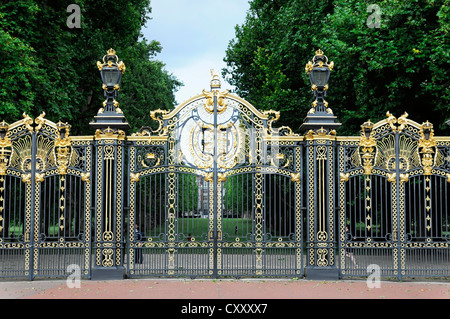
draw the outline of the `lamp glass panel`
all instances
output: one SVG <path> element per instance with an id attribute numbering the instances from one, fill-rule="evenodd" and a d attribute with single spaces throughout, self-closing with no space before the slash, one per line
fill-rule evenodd
<path id="1" fill-rule="evenodd" d="M 118 81 L 120 73 L 119 69 L 109 69 L 105 70 L 104 71 L 104 79 L 105 85 L 109 87 L 114 87 L 117 83 L 118 85 Z"/>
<path id="2" fill-rule="evenodd" d="M 326 85 L 328 80 L 328 74 L 327 70 L 315 69 L 312 72 L 313 81 L 316 86 L 321 87 L 322 87 Z"/>

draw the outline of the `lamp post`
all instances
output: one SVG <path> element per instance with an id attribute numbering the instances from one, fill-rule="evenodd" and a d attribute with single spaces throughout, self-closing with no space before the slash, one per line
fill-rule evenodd
<path id="1" fill-rule="evenodd" d="M 334 116 L 332 110 L 328 107 L 328 103 L 325 99 L 327 93 L 330 74 L 334 66 L 334 62 L 328 62 L 328 59 L 320 49 L 315 52 L 313 59 L 306 64 L 305 70 L 309 77 L 314 100 L 305 120 L 300 129 L 303 132 L 311 130 L 324 129 L 328 130 L 335 129 L 342 124 L 336 122 L 336 116 Z"/>
<path id="2" fill-rule="evenodd" d="M 329 61 L 322 51 L 318 50 L 312 60 L 306 64 L 305 70 L 309 77 L 314 100 L 312 106 L 300 128 L 305 133 L 306 173 L 308 177 L 307 202 L 307 242 L 307 253 L 309 257 L 305 269 L 305 275 L 307 279 L 330 280 L 336 280 L 339 276 L 335 255 L 335 250 L 337 242 L 335 224 L 336 209 L 335 205 L 336 201 L 335 195 L 336 183 L 334 176 L 336 169 L 334 161 L 336 149 L 336 130 L 340 125 L 325 99 L 328 88 L 328 83 L 334 63 Z"/>
<path id="3" fill-rule="evenodd" d="M 103 88 L 105 99 L 103 106 L 99 110 L 94 122 L 89 124 L 96 129 L 94 142 L 95 162 L 96 169 L 93 173 L 92 180 L 96 200 L 93 205 L 95 218 L 94 232 L 95 260 L 90 277 L 94 280 L 119 279 L 124 278 L 124 251 L 122 246 L 123 240 L 124 210 L 123 206 L 124 198 L 123 185 L 126 185 L 124 167 L 126 149 L 125 144 L 125 132 L 130 127 L 117 101 L 122 77 L 126 69 L 124 63 L 120 61 L 114 50 L 110 49 L 103 58 L 103 62 L 97 62 L 103 84 Z"/>
<path id="4" fill-rule="evenodd" d="M 97 66 L 100 72 L 103 84 L 102 87 L 104 91 L 105 101 L 95 117 L 95 121 L 89 124 L 96 129 L 103 129 L 108 128 L 114 130 L 126 130 L 130 127 L 116 99 L 117 99 L 119 93 L 122 77 L 126 69 L 125 65 L 118 57 L 114 49 L 109 49 L 103 59 L 103 63 L 99 61 L 97 62 Z"/>

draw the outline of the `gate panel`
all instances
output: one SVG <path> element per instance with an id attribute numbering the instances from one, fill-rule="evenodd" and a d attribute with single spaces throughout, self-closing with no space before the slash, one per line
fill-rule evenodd
<path id="1" fill-rule="evenodd" d="M 212 235 L 214 220 L 212 213 L 213 184 L 201 169 L 196 169 L 184 165 L 180 156 L 175 159 L 173 154 L 179 154 L 179 146 L 175 139 L 176 129 L 172 136 L 148 137 L 148 133 L 144 132 L 139 133 L 129 139 L 132 144 L 130 148 L 130 194 L 129 198 L 130 208 L 129 219 L 128 264 L 128 272 L 130 276 L 207 276 L 212 274 L 214 268 Z"/>
<path id="2" fill-rule="evenodd" d="M 449 228 L 449 215 L 448 210 L 450 209 L 449 192 L 449 183 L 444 176 L 432 175 L 423 175 L 410 178 L 405 191 L 406 216 L 405 220 L 406 248 L 406 266 L 405 275 L 420 276 L 449 276 L 450 274 L 448 267 L 450 260 L 449 241 L 450 243 Z"/>
<path id="3" fill-rule="evenodd" d="M 32 215 L 32 198 L 31 175 L 32 145 L 35 143 L 31 125 L 33 120 L 27 116 L 23 119 L 8 126 L 4 121 L 0 125 L 0 236 L 0 258 L 0 277 L 31 278 L 32 274 L 32 253 L 31 249 Z"/>
<path id="4" fill-rule="evenodd" d="M 70 125 L 60 123 L 56 124 L 44 119 L 44 113 L 34 121 L 25 114 L 23 120 L 8 126 L 4 123 L 0 133 L 2 139 L 1 154 L 4 158 L 2 162 L 5 166 L 0 168 L 0 206 L 2 265 L 2 276 L 11 277 L 26 276 L 29 280 L 38 277 L 59 277 L 67 275 L 67 266 L 73 265 L 79 269 L 82 276 L 89 277 L 90 267 L 90 187 L 88 181 L 91 167 L 90 142 L 82 138 L 74 141 L 69 136 Z"/>
<path id="5" fill-rule="evenodd" d="M 242 170 L 237 169 L 234 176 L 232 171 L 228 172 L 226 180 L 220 183 L 221 194 L 218 203 L 221 207 L 221 214 L 218 219 L 218 229 L 220 230 L 218 267 L 220 275 L 237 277 L 242 276 L 255 276 L 262 272 L 264 261 L 262 257 L 263 250 L 261 245 L 265 231 L 265 220 L 261 212 L 266 203 L 261 202 L 262 196 L 262 174 L 254 173 L 251 168 L 245 173 L 236 173 Z"/>
<path id="6" fill-rule="evenodd" d="M 35 129 L 36 133 L 36 172 L 34 214 L 33 259 L 34 277 L 66 277 L 69 266 L 80 271 L 80 275 L 85 278 L 89 278 L 90 274 L 91 238 L 91 220 L 90 216 L 91 198 L 90 182 L 91 162 L 91 147 L 89 139 L 79 138 L 75 140 L 69 136 L 70 125 L 61 123 L 56 124 L 44 119 L 42 115 L 35 120 L 38 125 Z"/>
<path id="7" fill-rule="evenodd" d="M 339 142 L 339 159 L 340 185 L 339 189 L 340 223 L 339 227 L 340 249 L 340 270 L 341 276 L 367 276 L 367 266 L 374 264 L 378 266 L 382 276 L 400 276 L 400 270 L 403 252 L 400 244 L 401 222 L 404 218 L 404 199 L 400 195 L 400 191 L 404 189 L 404 182 L 400 180 L 399 165 L 399 135 L 389 122 L 385 120 L 374 125 L 370 121 L 363 124 L 360 138 L 348 139 Z"/>
<path id="8" fill-rule="evenodd" d="M 19 177 L 3 175 L 0 178 L 0 183 L 1 227 L 1 237 L 0 241 L 1 253 L 0 260 L 1 258 L 0 277 L 28 277 L 29 273 L 26 269 L 29 269 L 29 257 L 24 258 L 29 255 L 29 249 L 26 253 L 26 248 L 24 231 L 30 223 L 30 219 L 25 216 L 26 208 L 25 206 L 27 194 L 26 186 Z"/>
<path id="9" fill-rule="evenodd" d="M 220 92 L 212 87 L 212 91 L 195 97 L 170 112 L 158 110 L 151 112 L 151 118 L 160 124 L 155 131 L 145 128 L 128 139 L 130 164 L 128 266 L 129 276 L 153 275 L 162 276 L 278 276 L 302 275 L 303 267 L 301 199 L 300 173 L 301 169 L 301 138 L 288 128 L 283 128 L 279 131 L 272 128 L 272 123 L 279 118 L 279 113 L 271 111 L 261 113 L 248 103 L 226 92 Z M 155 208 L 151 203 L 160 203 Z M 136 223 L 140 231 L 136 232 Z"/>
<path id="10" fill-rule="evenodd" d="M 393 276 L 400 278 L 407 276 L 438 276 L 448 274 L 449 246 L 447 208 L 449 204 L 447 190 L 450 181 L 448 173 L 448 142 L 443 138 L 438 142 L 433 135 L 432 125 L 428 122 L 421 125 L 408 119 L 406 113 L 397 119 L 388 113 L 388 118 L 374 125 L 370 121 L 363 124 L 360 139 L 348 138 L 342 139 L 339 144 L 339 157 L 340 185 L 339 189 L 340 223 L 339 229 L 340 245 L 340 268 L 342 276 L 366 276 L 368 265 L 375 264 L 380 268 L 382 276 Z"/>

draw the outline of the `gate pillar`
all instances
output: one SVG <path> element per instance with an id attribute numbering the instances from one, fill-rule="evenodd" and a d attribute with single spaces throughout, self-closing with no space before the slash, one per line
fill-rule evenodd
<path id="1" fill-rule="evenodd" d="M 314 99 L 312 106 L 301 128 L 302 132 L 307 132 L 305 138 L 306 142 L 307 208 L 307 261 L 305 271 L 306 279 L 338 279 L 338 268 L 336 262 L 339 259 L 335 257 L 336 242 L 335 229 L 335 183 L 334 174 L 336 129 L 340 126 L 328 105 L 325 100 L 330 72 L 334 66 L 333 62 L 328 63 L 328 58 L 318 49 L 312 61 L 306 65 L 305 70 L 309 76 Z"/>
<path id="2" fill-rule="evenodd" d="M 123 210 L 124 192 L 124 155 L 125 133 L 120 130 L 114 130 L 110 128 L 102 130 L 98 129 L 95 135 L 95 144 L 96 153 L 94 165 L 95 176 L 94 177 L 94 199 L 93 203 L 94 215 L 94 236 L 93 255 L 94 265 L 92 271 L 92 280 L 124 279 L 123 253 L 124 247 L 123 230 L 124 214 Z"/>
<path id="3" fill-rule="evenodd" d="M 337 259 L 335 253 L 336 248 L 335 223 L 335 181 L 334 177 L 335 173 L 334 163 L 335 153 L 335 135 L 334 131 L 329 132 L 322 128 L 315 132 L 311 129 L 306 136 L 306 166 L 308 179 L 307 184 L 307 259 L 305 271 L 305 275 L 307 279 L 326 279 L 331 280 L 338 279 L 338 274 Z"/>
<path id="4" fill-rule="evenodd" d="M 124 214 L 124 190 L 126 186 L 124 178 L 125 142 L 125 130 L 129 129 L 129 125 L 120 109 L 116 100 L 120 87 L 120 82 L 126 67 L 111 48 L 103 58 L 103 63 L 96 62 L 102 77 L 105 100 L 94 121 L 89 124 L 95 129 L 95 140 L 94 183 L 94 198 L 93 203 L 94 217 L 93 256 L 94 264 L 92 270 L 92 280 L 123 279 L 125 275 L 124 262 L 124 241 L 123 232 L 125 219 Z"/>

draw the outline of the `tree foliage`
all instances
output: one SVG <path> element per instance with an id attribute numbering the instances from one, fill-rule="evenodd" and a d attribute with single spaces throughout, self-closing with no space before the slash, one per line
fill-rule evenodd
<path id="1" fill-rule="evenodd" d="M 311 99 L 309 81 L 304 69 L 306 63 L 311 60 L 316 50 L 320 48 L 335 65 L 330 78 L 327 101 L 341 123 L 340 134 L 357 134 L 362 123 L 368 119 L 374 122 L 385 118 L 387 110 L 397 116 L 407 112 L 410 118 L 420 123 L 428 120 L 434 124 L 437 133 L 450 133 L 444 121 L 450 119 L 449 60 L 450 48 L 449 27 L 449 0 L 405 1 L 387 0 L 377 1 L 380 11 L 380 28 L 370 27 L 370 16 L 375 12 L 367 9 L 373 1 L 347 0 L 309 0 L 305 1 L 283 0 L 251 0 L 245 23 L 236 27 L 236 38 L 229 43 L 225 59 L 228 67 L 222 71 L 229 82 L 237 87 L 236 93 L 242 96 L 261 109 L 273 109 L 282 111 L 279 125 L 288 125 L 297 131 L 310 107 Z"/>
<path id="2" fill-rule="evenodd" d="M 104 99 L 99 72 L 96 66 L 96 61 L 100 60 L 109 48 L 114 48 L 127 67 L 123 80 L 118 101 L 134 131 L 151 121 L 148 114 L 151 109 L 160 108 L 172 108 L 175 102 L 173 91 L 182 84 L 164 69 L 164 64 L 153 58 L 161 49 L 159 42 L 142 39 L 141 29 L 149 18 L 151 10 L 149 0 L 122 0 L 112 1 L 84 0 L 72 1 L 81 8 L 81 28 L 69 28 L 66 21 L 72 12 L 67 12 L 68 1 L 59 0 L 11 0 L 0 3 L 0 118 L 10 123 L 20 119 L 23 112 L 35 117 L 45 111 L 47 118 L 54 121 L 66 121 L 72 124 L 72 134 L 93 134 L 89 123 L 102 105 Z"/>

